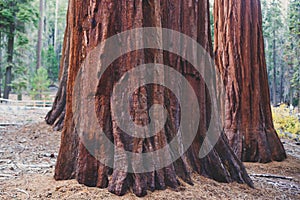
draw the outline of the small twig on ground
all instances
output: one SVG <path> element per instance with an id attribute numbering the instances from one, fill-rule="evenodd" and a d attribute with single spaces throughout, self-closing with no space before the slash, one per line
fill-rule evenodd
<path id="1" fill-rule="evenodd" d="M 251 176 L 258 177 L 266 178 L 281 179 L 288 180 L 292 181 L 293 179 L 293 177 L 288 177 L 275 175 L 267 174 L 251 174 Z"/>
<path id="2" fill-rule="evenodd" d="M 25 169 L 31 168 L 32 169 L 38 169 L 51 168 L 54 166 L 52 165 L 28 165 L 18 164 L 19 167 Z"/>
<path id="3" fill-rule="evenodd" d="M 0 192 L 1 197 L 3 195 L 5 195 L 11 197 L 12 197 L 12 194 L 11 194 L 7 192 Z"/>
<path id="4" fill-rule="evenodd" d="M 15 126 L 20 126 L 23 124 L 19 123 L 0 123 L 0 127 L 4 127 Z"/>
<path id="5" fill-rule="evenodd" d="M 27 195 L 27 200 L 30 199 L 30 194 L 24 190 L 18 188 L 14 189 L 19 192 L 23 193 Z"/>
<path id="6" fill-rule="evenodd" d="M 80 191 L 71 195 L 66 198 L 67 199 L 73 198 L 75 196 L 80 195 L 86 193 L 90 194 L 90 192 L 88 191 Z"/>
<path id="7" fill-rule="evenodd" d="M 13 175 L 7 174 L 0 174 L 0 177 L 13 177 Z"/>

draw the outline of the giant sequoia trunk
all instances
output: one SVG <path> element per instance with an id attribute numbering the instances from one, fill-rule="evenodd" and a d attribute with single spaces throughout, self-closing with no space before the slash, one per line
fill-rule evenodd
<path id="1" fill-rule="evenodd" d="M 178 31 L 191 37 L 204 47 L 210 55 L 212 51 L 209 24 L 209 5 L 207 0 L 175 1 L 162 0 L 134 1 L 135 0 L 121 1 L 110 0 L 84 1 L 69 0 L 67 28 L 65 33 L 64 54 L 62 59 L 61 84 L 53 109 L 47 116 L 47 123 L 61 125 L 62 118 L 64 118 L 61 146 L 55 170 L 55 180 L 63 180 L 76 178 L 80 183 L 90 186 L 104 188 L 108 187 L 109 191 L 121 196 L 131 188 L 136 195 L 141 196 L 146 195 L 147 190 L 165 189 L 166 187 L 177 188 L 180 184 L 179 179 L 192 184 L 191 174 L 196 173 L 223 182 L 233 182 L 246 183 L 252 187 L 252 182 L 248 176 L 243 165 L 229 147 L 226 137 L 221 131 L 221 124 L 215 124 L 213 128 L 220 136 L 216 144 L 206 157 L 200 158 L 199 153 L 201 145 L 208 146 L 212 144 L 205 140 L 207 128 L 211 118 L 212 109 L 216 109 L 216 99 L 213 93 L 208 96 L 207 87 L 199 74 L 190 63 L 179 56 L 172 53 L 154 49 L 144 49 L 126 53 L 109 66 L 101 79 L 88 85 L 88 79 L 93 76 L 94 68 L 93 63 L 89 66 L 91 55 L 97 45 L 102 44 L 101 53 L 108 51 L 110 45 L 105 46 L 106 39 L 118 33 L 132 29 L 146 27 L 162 27 Z M 114 107 L 111 102 L 111 95 L 113 88 L 124 73 L 143 63 L 158 63 L 170 66 L 185 77 L 193 88 L 198 99 L 200 120 L 196 135 L 188 149 L 176 160 L 163 168 L 143 173 L 136 171 L 135 164 L 147 167 L 151 160 L 136 160 L 126 156 L 125 151 L 137 153 L 144 153 L 153 152 L 166 146 L 177 133 L 181 122 L 180 114 L 183 107 L 189 109 L 190 105 L 179 105 L 178 100 L 170 90 L 159 85 L 153 84 L 143 86 L 133 93 L 130 107 L 133 120 L 137 125 L 146 125 L 149 121 L 149 106 L 156 104 L 163 104 L 167 111 L 168 118 L 162 130 L 154 136 L 143 139 L 133 137 L 121 130 L 114 119 L 116 115 L 123 116 L 123 112 L 117 113 L 113 111 Z M 105 137 L 97 135 L 97 130 L 89 120 L 92 113 L 85 110 L 89 102 L 94 102 L 95 112 L 99 126 L 114 145 L 114 149 L 109 149 L 101 140 Z M 93 101 L 86 101 L 84 96 L 73 95 L 80 90 L 80 94 L 87 94 L 90 88 L 96 88 L 96 96 L 92 95 Z M 169 148 L 163 157 L 153 159 L 159 163 L 169 159 L 176 150 Z M 172 77 L 149 74 L 154 79 L 171 79 L 172 84 L 177 85 L 176 79 Z M 182 46 L 181 53 L 194 55 L 187 43 Z M 110 167 L 101 162 L 97 157 L 106 158 L 114 167 Z M 185 131 L 185 138 L 177 137 L 179 146 L 191 133 Z M 83 138 L 93 142 L 93 153 L 87 146 Z M 77 76 L 85 73 L 79 85 L 75 82 Z M 136 41 L 130 41 L 133 45 L 148 41 L 140 40 L 137 36 Z M 86 126 L 92 133 L 81 131 L 80 125 Z M 133 78 L 131 84 L 138 84 L 139 80 Z M 189 110 L 190 116 L 195 115 L 193 110 Z M 84 113 L 78 118 L 79 111 Z M 212 71 L 214 68 L 201 70 Z M 120 94 L 121 98 L 128 94 Z M 75 104 L 82 100 L 83 104 Z M 120 47 L 123 42 L 120 38 Z M 184 94 L 189 98 L 189 94 Z"/>
<path id="2" fill-rule="evenodd" d="M 234 151 L 242 161 L 261 162 L 265 163 L 273 160 L 278 161 L 282 161 L 286 156 L 283 146 L 278 137 L 273 125 L 270 103 L 270 97 L 267 76 L 262 29 L 262 20 L 260 2 L 259 0 L 216 0 L 214 5 L 215 25 L 215 45 L 216 65 L 219 70 L 226 88 L 226 97 L 223 105 L 225 110 L 225 132 Z"/>

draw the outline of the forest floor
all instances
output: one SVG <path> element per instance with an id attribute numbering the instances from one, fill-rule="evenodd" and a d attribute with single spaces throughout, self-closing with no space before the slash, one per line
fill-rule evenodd
<path id="1" fill-rule="evenodd" d="M 6 200 L 15 199 L 104 199 L 137 199 L 131 192 L 121 198 L 109 193 L 106 189 L 90 188 L 78 184 L 75 180 L 65 181 L 55 181 L 53 178 L 54 169 L 60 142 L 60 133 L 53 130 L 42 121 L 48 110 L 44 109 L 33 110 L 29 109 L 13 108 L 8 109 L 0 105 L 0 123 L 7 124 L 4 126 L 0 126 L 0 199 Z M 256 188 L 252 189 L 245 185 L 234 183 L 229 184 L 219 183 L 209 179 L 195 175 L 193 178 L 194 182 L 194 186 L 183 183 L 179 191 L 173 191 L 168 189 L 164 191 L 149 192 L 145 199 L 243 199 L 300 199 L 300 146 L 295 141 L 289 140 L 283 140 L 288 155 L 288 159 L 282 162 L 275 162 L 267 164 L 245 163 L 248 172 L 253 180 Z M 15 126 L 6 126 L 11 123 Z"/>

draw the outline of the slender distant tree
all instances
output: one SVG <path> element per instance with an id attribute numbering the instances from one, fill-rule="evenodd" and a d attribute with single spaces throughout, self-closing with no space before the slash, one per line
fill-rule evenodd
<path id="1" fill-rule="evenodd" d="M 3 59 L 2 52 L 2 33 L 0 30 L 0 98 L 2 98 L 2 77 L 3 79 L 2 68 Z"/>
<path id="2" fill-rule="evenodd" d="M 12 11 L 11 9 L 11 16 L 7 16 L 8 20 L 9 18 L 8 32 L 7 37 L 8 35 L 7 54 L 7 66 L 5 72 L 5 79 L 4 92 L 3 96 L 5 99 L 9 99 L 9 94 L 11 90 L 11 87 L 12 75 L 13 59 L 15 38 L 16 23 L 15 18 L 16 18 L 16 14 L 13 9 Z M 11 8 L 16 8 L 16 2 L 10 1 L 8 3 Z"/>
<path id="3" fill-rule="evenodd" d="M 131 188 L 134 193 L 139 196 L 147 195 L 147 190 L 167 189 L 166 187 L 177 188 L 179 184 L 178 178 L 192 184 L 191 174 L 196 173 L 223 182 L 235 182 L 252 184 L 243 166 L 231 150 L 223 133 L 219 130 L 221 136 L 218 142 L 211 152 L 201 160 L 198 155 L 200 147 L 203 141 L 210 116 L 211 109 L 218 109 L 210 105 L 217 100 L 209 98 L 203 81 L 188 62 L 184 60 L 177 55 L 153 49 L 148 49 L 132 52 L 119 58 L 106 72 L 104 79 L 94 83 L 98 87 L 95 98 L 96 113 L 101 127 L 105 130 L 107 135 L 115 145 L 114 149 L 107 149 L 104 143 L 94 148 L 104 157 L 109 152 L 114 154 L 112 160 L 115 165 L 121 165 L 125 170 L 131 167 L 134 161 L 129 158 L 124 160 L 123 151 L 128 150 L 134 152 L 151 152 L 163 148 L 174 135 L 179 125 L 180 106 L 173 94 L 157 85 L 150 85 L 139 88 L 133 97 L 132 113 L 134 122 L 140 124 L 146 124 L 148 119 L 142 116 L 143 113 L 148 113 L 147 106 L 155 103 L 164 104 L 168 113 L 168 119 L 163 129 L 157 135 L 147 139 L 142 139 L 131 137 L 119 129 L 116 122 L 112 120 L 113 115 L 110 97 L 113 87 L 122 75 L 133 67 L 143 63 L 161 63 L 172 67 L 183 75 L 193 86 L 199 102 L 201 119 L 197 134 L 190 148 L 176 161 L 165 168 L 147 173 L 131 173 L 117 169 L 112 169 L 99 162 L 87 149 L 81 136 L 85 135 L 96 142 L 102 140 L 91 133 L 84 133 L 76 128 L 80 123 L 89 124 L 88 117 L 91 113 L 84 114 L 79 122 L 75 116 L 80 111 L 73 107 L 73 103 L 81 98 L 85 100 L 83 96 L 74 97 L 75 81 L 85 59 L 99 43 L 105 44 L 107 38 L 121 32 L 135 28 L 148 27 L 162 27 L 179 31 L 197 40 L 208 52 L 212 54 L 209 13 L 209 5 L 207 0 L 175 1 L 156 0 L 140 1 L 120 1 L 110 0 L 106 1 L 70 0 L 69 4 L 67 25 L 62 60 L 61 81 L 59 90 L 52 110 L 47 117 L 48 124 L 64 118 L 64 128 L 62 134 L 62 141 L 55 171 L 55 180 L 62 180 L 76 178 L 80 183 L 90 186 L 104 188 L 108 187 L 109 191 L 121 196 Z M 93 73 L 92 66 L 85 65 L 86 73 Z M 164 157 L 159 159 L 169 159 L 172 153 L 171 149 Z M 183 52 L 190 52 L 188 45 L 183 45 Z M 139 160 L 141 165 L 147 165 L 147 160 Z M 91 86 L 83 85 L 83 92 Z M 132 83 L 138 83 L 137 76 Z M 190 110 L 191 117 L 195 111 Z M 181 143 L 184 137 L 177 142 Z M 126 93 L 119 96 L 125 97 Z M 215 128 L 222 125 L 216 124 Z M 142 42 L 138 40 L 132 42 Z M 82 80 L 84 85 L 86 80 Z M 117 114 L 122 116 L 122 112 Z"/>
<path id="4" fill-rule="evenodd" d="M 225 132 L 234 151 L 242 161 L 258 162 L 283 161 L 286 157 L 285 150 L 274 128 L 272 118 L 270 103 L 270 97 L 264 49 L 264 44 L 262 26 L 262 17 L 260 0 L 215 0 L 214 10 L 215 22 L 215 45 L 216 65 L 221 74 L 222 80 L 226 88 L 226 97 L 223 104 L 225 112 L 224 125 L 225 123 Z"/>
<path id="5" fill-rule="evenodd" d="M 37 49 L 37 57 L 36 72 L 42 65 L 42 56 L 43 40 L 44 22 L 44 0 L 39 0 L 39 17 L 40 15 L 39 22 L 38 34 Z"/>
<path id="6" fill-rule="evenodd" d="M 55 20 L 54 25 L 55 23 L 54 28 L 54 40 L 53 38 L 54 42 L 54 46 L 53 44 L 54 47 L 54 51 L 56 52 L 57 48 L 57 43 L 58 27 L 58 22 L 59 2 L 61 1 L 57 0 L 56 0 L 55 7 Z"/>

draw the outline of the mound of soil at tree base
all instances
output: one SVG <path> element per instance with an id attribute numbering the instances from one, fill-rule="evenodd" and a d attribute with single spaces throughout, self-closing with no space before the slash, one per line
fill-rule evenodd
<path id="1" fill-rule="evenodd" d="M 60 133 L 52 131 L 53 130 L 38 118 L 38 123 L 25 125 L 20 127 L 5 127 L 0 129 L 0 199 L 106 199 L 138 199 L 134 194 L 129 193 L 122 197 L 118 197 L 108 192 L 107 189 L 91 188 L 80 185 L 74 180 L 57 182 L 53 178 L 55 164 L 60 142 Z M 256 189 L 252 189 L 245 185 L 241 185 L 236 183 L 229 184 L 219 183 L 209 179 L 195 175 L 193 176 L 194 186 L 189 185 L 183 182 L 179 190 L 175 191 L 168 189 L 164 191 L 149 192 L 145 199 L 276 199 L 300 199 L 300 162 L 299 158 L 300 146 L 296 145 L 294 141 L 290 140 L 283 140 L 286 149 L 288 154 L 288 159 L 283 162 L 275 162 L 267 164 L 249 163 L 245 163 L 247 170 L 254 182 Z"/>

